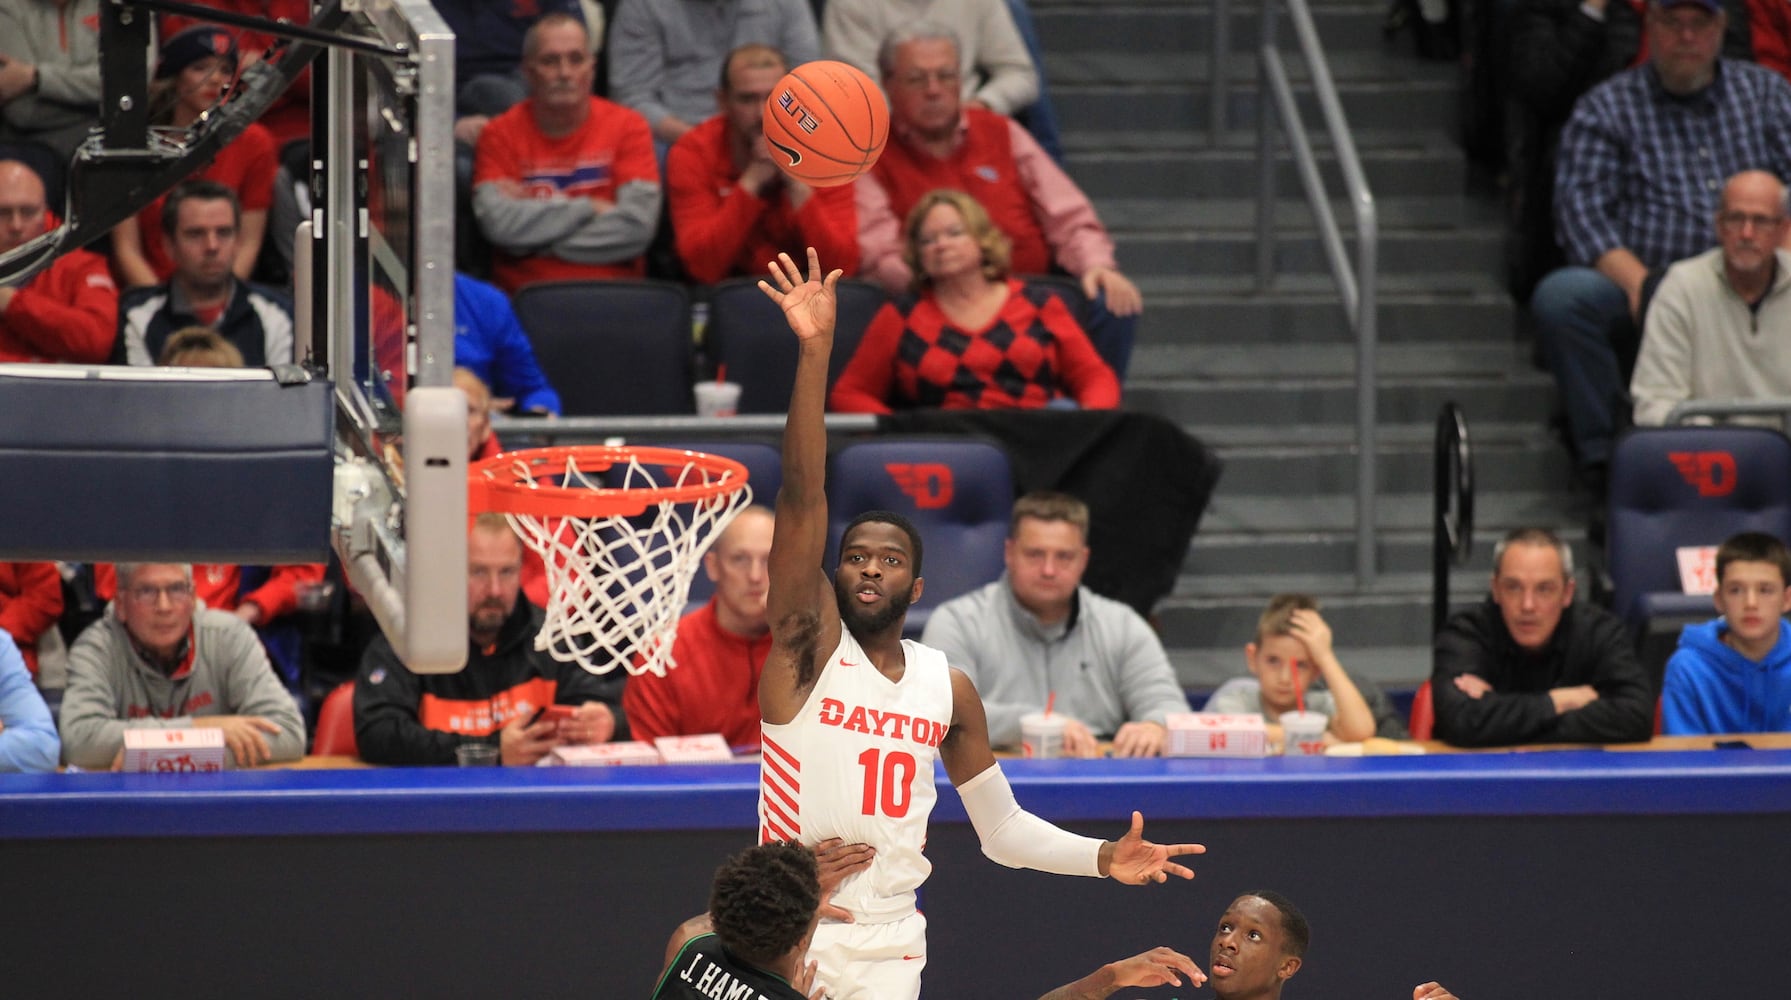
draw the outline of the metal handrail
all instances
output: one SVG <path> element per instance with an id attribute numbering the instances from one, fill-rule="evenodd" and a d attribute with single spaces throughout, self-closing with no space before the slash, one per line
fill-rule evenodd
<path id="1" fill-rule="evenodd" d="M 1464 564 L 1471 555 L 1474 513 L 1474 478 L 1471 447 L 1465 417 L 1455 402 L 1447 402 L 1440 410 L 1436 428 L 1434 454 L 1433 576 L 1432 637 L 1441 632 L 1449 613 L 1449 576 L 1452 566 Z"/>
<path id="2" fill-rule="evenodd" d="M 1306 0 L 1282 0 L 1297 38 L 1352 207 L 1358 238 L 1354 273 L 1277 45 L 1277 0 L 1263 0 L 1259 46 L 1257 254 L 1256 287 L 1267 291 L 1274 277 L 1275 113 L 1279 114 L 1345 310 L 1357 340 L 1357 402 L 1356 577 L 1359 590 L 1372 585 L 1376 570 L 1375 524 L 1377 288 L 1378 282 L 1378 220 L 1376 207 Z M 1224 76 L 1222 63 L 1214 63 L 1214 83 Z"/>

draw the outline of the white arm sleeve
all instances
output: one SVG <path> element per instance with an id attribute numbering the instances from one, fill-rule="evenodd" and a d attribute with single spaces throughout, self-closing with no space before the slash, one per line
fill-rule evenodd
<path id="1" fill-rule="evenodd" d="M 998 762 L 956 789 L 979 838 L 983 853 L 998 864 L 1013 868 L 1024 868 L 1064 875 L 1100 877 L 1098 861 L 1102 840 L 1071 834 L 1025 811 L 1018 804 Z"/>

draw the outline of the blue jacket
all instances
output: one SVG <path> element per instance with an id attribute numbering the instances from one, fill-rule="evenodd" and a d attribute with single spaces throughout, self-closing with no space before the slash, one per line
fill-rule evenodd
<path id="1" fill-rule="evenodd" d="M 16 645 L 9 635 L 0 630 L 0 723 L 5 726 L 0 732 L 0 772 L 50 772 L 57 768 L 60 750 L 58 734 L 50 713 L 37 689 Z"/>
<path id="2" fill-rule="evenodd" d="M 542 409 L 558 416 L 562 409 L 561 400 L 537 364 L 532 345 L 502 290 L 458 273 L 455 278 L 455 365 L 471 370 L 490 387 L 493 397 L 515 399 L 514 413 Z"/>
<path id="3" fill-rule="evenodd" d="M 1780 620 L 1778 640 L 1762 662 L 1752 661 L 1723 643 L 1721 636 L 1728 628 L 1721 617 L 1707 623 L 1684 628 L 1676 651 L 1668 662 L 1662 697 L 1663 733 L 1673 735 L 1791 731 L 1791 623 Z"/>

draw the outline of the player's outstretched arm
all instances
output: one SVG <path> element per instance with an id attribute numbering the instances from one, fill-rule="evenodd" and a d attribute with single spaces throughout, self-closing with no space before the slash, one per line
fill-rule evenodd
<path id="1" fill-rule="evenodd" d="M 985 713 L 972 681 L 962 671 L 952 668 L 954 711 L 951 727 L 940 747 L 941 758 L 977 834 L 984 854 L 1001 865 L 1061 874 L 1094 877 L 1112 876 L 1130 884 L 1164 880 L 1170 873 L 1192 878 L 1192 871 L 1168 861 L 1169 857 L 1205 851 L 1200 845 L 1161 846 L 1142 840 L 1142 817 L 1134 813 L 1132 830 L 1117 843 L 1072 834 L 1021 809 L 989 746 Z"/>
<path id="2" fill-rule="evenodd" d="M 1080 980 L 1057 989 L 1044 996 L 1040 1000 L 1103 1000 L 1124 987 L 1153 987 L 1163 985 L 1182 985 L 1185 975 L 1189 984 L 1198 988 L 1207 978 L 1189 957 L 1166 947 L 1159 946 L 1139 955 L 1106 965 Z"/>
<path id="3" fill-rule="evenodd" d="M 799 343 L 797 372 L 783 437 L 783 482 L 777 498 L 773 544 L 769 558 L 767 612 L 775 643 L 761 675 L 759 698 L 762 718 L 776 725 L 795 718 L 822 665 L 821 660 L 838 642 L 841 624 L 830 586 L 821 568 L 826 542 L 827 510 L 824 488 L 826 453 L 825 407 L 826 382 L 835 322 L 838 269 L 823 276 L 817 253 L 809 248 L 807 279 L 787 253 L 769 264 L 770 280 L 761 280 L 758 285 L 782 310 Z"/>

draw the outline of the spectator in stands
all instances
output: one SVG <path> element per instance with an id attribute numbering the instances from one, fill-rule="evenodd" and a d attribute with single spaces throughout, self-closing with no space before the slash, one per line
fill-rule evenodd
<path id="1" fill-rule="evenodd" d="M 748 44 L 728 54 L 715 98 L 722 111 L 684 134 L 673 146 L 667 160 L 666 177 L 672 227 L 678 256 L 691 279 L 708 285 L 735 275 L 759 275 L 780 251 L 799 259 L 812 245 L 826 262 L 850 275 L 856 272 L 858 260 L 856 213 L 851 185 L 815 188 L 789 177 L 779 170 L 763 141 L 762 118 L 766 100 L 788 67 L 781 53 L 768 45 Z"/>
<path id="2" fill-rule="evenodd" d="M 0 562 L 0 628 L 14 640 L 30 674 L 34 677 L 38 673 L 37 641 L 42 634 L 55 626 L 64 606 L 60 574 L 54 562 Z"/>
<path id="3" fill-rule="evenodd" d="M 467 398 L 468 410 L 468 431 L 467 436 L 469 463 L 491 457 L 501 452 L 501 445 L 491 426 L 492 397 L 488 386 L 479 376 L 467 368 L 457 366 L 452 375 L 454 387 L 461 389 Z"/>
<path id="4" fill-rule="evenodd" d="M 101 84 L 99 62 L 99 0 L 0 0 L 0 143 L 35 142 L 51 148 L 57 161 L 65 165 L 99 119 Z"/>
<path id="5" fill-rule="evenodd" d="M 1652 729 L 1653 702 L 1651 686 L 1635 654 L 1633 639 L 1613 614 L 1593 604 L 1576 603 L 1571 550 L 1552 532 L 1535 527 L 1511 531 L 1496 547 L 1492 591 L 1486 602 L 1453 615 L 1436 639 L 1432 686 L 1436 737 L 1464 747 L 1550 742 L 1619 742 L 1648 740 Z"/>
<path id="6" fill-rule="evenodd" d="M 176 331 L 165 342 L 156 362 L 158 366 L 181 367 L 240 368 L 246 367 L 241 351 L 210 327 L 193 326 Z"/>
<path id="7" fill-rule="evenodd" d="M 187 129 L 222 99 L 237 70 L 238 52 L 231 34 L 221 27 L 201 24 L 174 35 L 163 45 L 150 92 L 152 122 Z M 239 280 L 249 280 L 256 266 L 266 231 L 280 151 L 270 130 L 254 122 L 190 178 L 212 180 L 235 193 L 240 210 L 230 270 Z M 166 195 L 114 227 L 110 239 L 117 275 L 129 289 L 166 283 L 175 269 L 169 246 L 161 238 Z"/>
<path id="8" fill-rule="evenodd" d="M 1268 724 L 1270 742 L 1281 742 L 1280 715 L 1301 708 L 1327 716 L 1326 741 L 1356 742 L 1376 735 L 1376 720 L 1368 703 L 1334 653 L 1331 629 L 1319 613 L 1317 603 L 1305 594 L 1278 594 L 1271 598 L 1259 620 L 1255 640 L 1244 647 L 1250 677 L 1228 680 L 1206 701 L 1203 711 L 1236 714 L 1261 714 Z M 1322 679 L 1323 687 L 1315 690 L 1313 681 Z"/>
<path id="9" fill-rule="evenodd" d="M 1718 57 L 1726 18 L 1716 0 L 1653 0 L 1645 14 L 1649 63 L 1610 78 L 1580 99 L 1564 131 L 1556 179 L 1557 229 L 1572 265 L 1552 272 L 1538 285 L 1531 302 L 1540 347 L 1560 387 L 1576 458 L 1583 477 L 1600 497 L 1617 419 L 1629 410 L 1624 395 L 1637 345 L 1651 275 L 1710 246 L 1710 220 L 1724 180 L 1745 169 L 1765 169 L 1782 178 L 1791 176 L 1791 84 L 1767 69 Z"/>
<path id="10" fill-rule="evenodd" d="M 940 82 L 954 86 L 964 106 L 1010 116 L 1030 106 L 1038 96 L 1040 75 L 1004 0 L 829 0 L 823 15 L 823 35 L 827 57 L 854 65 L 874 77 L 888 71 L 881 63 L 880 47 L 897 30 L 922 23 L 950 30 L 956 50 L 955 73 Z"/>
<path id="11" fill-rule="evenodd" d="M 547 14 L 525 36 L 523 70 L 530 97 L 490 121 L 478 139 L 472 208 L 485 237 L 497 248 L 493 269 L 495 283 L 508 292 L 537 281 L 641 276 L 644 272 L 643 254 L 652 239 L 660 213 L 661 195 L 649 128 L 640 114 L 593 95 L 594 62 L 583 23 L 567 14 Z"/>
<path id="12" fill-rule="evenodd" d="M 1791 730 L 1791 626 L 1782 617 L 1791 611 L 1791 554 L 1781 540 L 1761 532 L 1744 532 L 1726 540 L 1716 554 L 1717 587 L 1712 598 L 1720 617 L 1710 622 L 1686 627 L 1667 666 L 1662 696 L 1662 730 L 1669 735 L 1748 733 Z"/>
<path id="13" fill-rule="evenodd" d="M 557 416 L 562 411 L 560 398 L 537 363 L 533 348 L 506 295 L 494 287 L 462 273 L 456 273 L 454 287 L 455 309 L 455 364 L 477 376 L 496 397 L 488 399 L 491 406 L 501 412 Z"/>
<path id="14" fill-rule="evenodd" d="M 1275 892 L 1258 889 L 1235 898 L 1221 917 L 1209 948 L 1210 987 L 1220 1000 L 1278 1000 L 1287 981 L 1303 967 L 1303 958 L 1311 940 L 1308 920 L 1289 899 Z M 1040 1000 L 1101 1000 L 1128 986 L 1180 985 L 1180 976 L 1187 976 L 1194 987 L 1208 979 L 1186 955 L 1161 947 L 1103 967 L 1087 977 L 1048 994 Z M 1413 988 L 1412 1000 L 1457 1000 L 1452 992 L 1434 981 Z"/>
<path id="15" fill-rule="evenodd" d="M 1507 73 L 1511 98 L 1505 124 L 1511 134 L 1507 144 L 1509 242 L 1507 248 L 1512 293 L 1526 302 L 1540 277 L 1565 263 L 1556 241 L 1553 210 L 1555 169 L 1561 132 L 1578 98 L 1598 83 L 1637 63 L 1641 57 L 1645 3 L 1610 3 L 1606 0 L 1516 0 L 1510 15 Z M 1758 61 L 1783 73 L 1790 71 L 1791 5 L 1753 0 L 1723 0 L 1728 16 L 1721 49 L 1726 59 Z"/>
<path id="16" fill-rule="evenodd" d="M 741 511 L 703 557 L 703 569 L 716 588 L 708 603 L 680 619 L 672 649 L 676 667 L 663 676 L 644 674 L 629 678 L 622 701 L 636 739 L 719 733 L 733 746 L 758 746 L 760 727 L 758 680 L 772 642 L 766 615 L 767 570 L 774 520 L 771 510 L 755 504 Z"/>
<path id="17" fill-rule="evenodd" d="M 729 53 L 744 44 L 761 43 L 781 51 L 796 66 L 819 56 L 819 40 L 812 8 L 806 0 L 757 0 L 720 4 L 712 0 L 624 0 L 616 14 L 609 56 L 610 96 L 645 117 L 662 152 L 713 113 L 715 81 L 721 74 Z"/>
<path id="18" fill-rule="evenodd" d="M 54 721 L 21 655 L 21 649 L 9 635 L 0 634 L 0 772 L 54 772 L 58 766 L 60 745 Z"/>
<path id="19" fill-rule="evenodd" d="M 1728 180 L 1714 221 L 1719 247 L 1672 265 L 1659 285 L 1645 319 L 1644 334 L 1631 385 L 1637 425 L 1662 425 L 1676 404 L 1690 400 L 1740 400 L 1765 397 L 1791 397 L 1791 253 L 1782 246 L 1788 233 L 1784 184 L 1765 171 L 1746 171 Z M 1736 421 L 1778 426 L 1778 417 L 1735 417 Z"/>
<path id="20" fill-rule="evenodd" d="M 305 752 L 305 727 L 291 695 L 281 686 L 253 630 L 237 616 L 196 604 L 192 567 L 185 564 L 127 564 L 117 566 L 118 595 L 105 614 L 78 637 L 69 654 L 69 681 L 61 712 L 61 732 L 65 761 L 90 770 L 115 766 L 121 758 L 126 728 L 221 728 L 232 759 L 240 768 L 296 758 Z"/>
<path id="21" fill-rule="evenodd" d="M 174 269 L 167 284 L 127 291 L 120 304 L 118 339 L 112 357 L 114 363 L 146 365 L 154 364 L 172 333 L 194 325 L 214 329 L 237 349 L 251 368 L 295 362 L 291 301 L 281 292 L 239 279 L 233 272 L 242 214 L 235 193 L 219 182 L 201 179 L 182 182 L 167 197 L 160 223 Z"/>
<path id="22" fill-rule="evenodd" d="M 22 283 L 0 284 L 0 362 L 43 361 L 100 364 L 112 351 L 117 329 L 118 294 L 105 260 L 97 254 L 77 249 L 65 253 Z M 43 182 L 36 172 L 17 160 L 0 160 L 0 255 L 10 251 L 46 233 L 53 218 L 47 207 Z"/>
<path id="23" fill-rule="evenodd" d="M 520 595 L 523 544 L 502 514 L 484 513 L 476 516 L 468 534 L 468 663 L 460 673 L 419 675 L 406 668 L 384 635 L 377 636 L 364 655 L 355 690 L 355 727 L 360 756 L 371 763 L 401 765 L 455 764 L 457 746 L 467 743 L 497 744 L 504 766 L 531 766 L 561 744 L 592 744 L 627 738 L 628 727 L 621 709 L 622 671 L 599 675 L 535 649 L 534 640 L 543 623 L 542 611 Z M 572 716 L 560 722 L 535 716 L 553 703 L 576 706 Z"/>
<path id="24" fill-rule="evenodd" d="M 1114 756 L 1159 756 L 1167 745 L 1166 715 L 1189 710 L 1160 640 L 1139 613 L 1080 585 L 1088 560 L 1088 508 L 1082 501 L 1062 493 L 1037 491 L 1015 501 L 1004 551 L 1005 574 L 995 582 L 941 604 L 929 617 L 921 641 L 940 650 L 974 682 L 986 709 L 991 746 L 1010 747 L 1019 744 L 1021 715 L 1043 711 L 1050 701 L 1053 713 L 1065 717 L 1065 754 L 1090 757 L 1098 753 L 1097 740 L 1111 738 Z"/>
<path id="25" fill-rule="evenodd" d="M 915 268 L 903 251 L 900 223 L 928 191 L 946 187 L 963 190 L 980 202 L 1012 243 L 1012 270 L 1019 274 L 1044 274 L 1055 265 L 1079 280 L 1091 307 L 1085 326 L 1101 357 L 1121 380 L 1125 376 L 1142 302 L 1138 287 L 1117 268 L 1113 243 L 1085 195 L 1018 124 L 994 112 L 960 104 L 958 41 L 950 29 L 924 22 L 897 30 L 885 40 L 879 55 L 880 72 L 891 106 L 891 136 L 874 169 L 856 182 L 861 273 L 897 293 L 909 286 Z"/>
<path id="26" fill-rule="evenodd" d="M 983 206 L 962 191 L 943 190 L 926 193 L 907 214 L 904 268 L 911 272 L 913 294 L 884 305 L 876 314 L 829 396 L 829 408 L 839 412 L 885 413 L 908 408 L 982 409 L 1060 407 L 1107 409 L 1120 405 L 1120 383 L 1060 298 L 1047 290 L 1031 289 L 1010 274 L 1010 239 L 994 226 Z"/>
<path id="27" fill-rule="evenodd" d="M 434 7 L 455 34 L 456 138 L 469 146 L 477 143 L 478 135 L 491 118 L 509 109 L 527 96 L 527 88 L 521 68 L 526 32 L 548 14 L 560 14 L 586 25 L 588 38 L 595 40 L 592 50 L 599 48 L 603 33 L 602 8 L 597 6 L 598 24 L 590 24 L 580 0 L 535 0 L 525 3 L 492 3 L 487 0 L 435 0 Z"/>
<path id="28" fill-rule="evenodd" d="M 308 140 L 310 133 L 310 71 L 307 67 L 258 119 L 257 123 L 268 130 L 278 147 L 297 140 Z M 275 35 L 244 27 L 224 25 L 176 14 L 161 14 L 158 23 L 160 38 L 169 39 L 195 25 L 220 27 L 229 32 L 237 52 L 241 54 L 244 68 L 265 57 L 270 49 L 287 43 Z M 305 25 L 311 21 L 311 0 L 193 0 L 197 5 L 246 16 Z M 457 49 L 473 41 L 457 39 Z M 447 0 L 434 0 L 439 10 Z M 154 234 L 156 228 L 149 226 L 144 231 Z"/>

